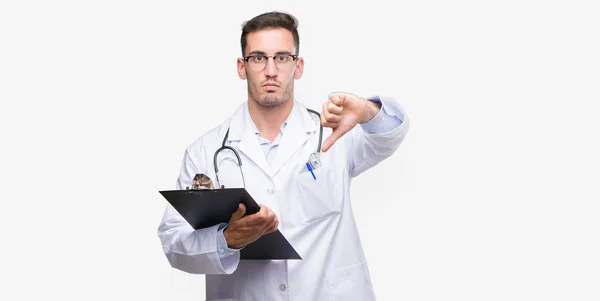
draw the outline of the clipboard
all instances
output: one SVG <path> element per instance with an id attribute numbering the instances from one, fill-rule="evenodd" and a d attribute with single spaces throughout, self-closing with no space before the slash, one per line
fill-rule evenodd
<path id="1" fill-rule="evenodd" d="M 253 214 L 259 211 L 260 207 L 250 195 L 245 188 L 219 188 L 221 189 L 181 190 L 171 190 L 159 191 L 163 196 L 182 216 L 195 230 L 212 226 L 223 222 L 228 223 L 233 213 L 238 209 L 239 203 L 243 203 L 246 207 L 246 211 L 245 215 Z M 254 242 L 247 245 L 240 251 L 240 259 L 249 260 L 289 260 L 302 259 L 300 256 L 278 229 L 276 231 L 263 236 Z"/>

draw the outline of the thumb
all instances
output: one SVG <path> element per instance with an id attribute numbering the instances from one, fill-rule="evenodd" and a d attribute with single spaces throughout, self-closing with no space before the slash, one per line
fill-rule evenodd
<path id="1" fill-rule="evenodd" d="M 235 220 L 242 218 L 246 212 L 246 209 L 244 204 L 243 203 L 239 203 L 238 209 L 234 213 L 232 216 L 232 219 Z"/>
<path id="2" fill-rule="evenodd" d="M 324 152 L 328 151 L 331 146 L 344 134 L 340 129 L 339 127 L 335 128 L 334 128 L 331 135 L 324 141 L 322 147 L 322 151 Z"/>

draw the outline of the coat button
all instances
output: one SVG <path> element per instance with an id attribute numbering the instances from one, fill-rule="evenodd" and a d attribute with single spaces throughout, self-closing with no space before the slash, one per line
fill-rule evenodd
<path id="1" fill-rule="evenodd" d="M 267 188 L 269 189 L 266 189 L 266 191 L 269 195 L 273 195 L 274 191 L 275 190 L 271 188 Z"/>
<path id="2" fill-rule="evenodd" d="M 286 285 L 285 284 L 281 284 L 280 286 L 280 290 L 283 291 L 287 290 L 286 289 Z"/>

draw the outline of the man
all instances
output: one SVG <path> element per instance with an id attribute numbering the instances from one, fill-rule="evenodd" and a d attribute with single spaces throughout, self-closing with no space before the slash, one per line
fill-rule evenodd
<path id="1" fill-rule="evenodd" d="M 166 256 L 173 267 L 191 273 L 206 274 L 207 300 L 241 300 L 248 301 L 287 300 L 354 300 L 367 301 L 375 299 L 366 262 L 352 212 L 349 193 L 351 179 L 393 154 L 403 140 L 408 129 L 408 120 L 401 106 L 393 99 L 382 97 L 363 98 L 349 93 L 331 93 L 322 108 L 320 119 L 294 99 L 294 80 L 302 77 L 304 61 L 299 55 L 299 39 L 296 19 L 288 14 L 273 12 L 260 15 L 245 23 L 241 38 L 242 56 L 237 63 L 239 77 L 247 81 L 248 98 L 231 117 L 221 125 L 210 130 L 186 149 L 176 189 L 185 189 L 197 174 L 204 174 L 216 182 L 214 187 L 245 187 L 262 208 L 258 213 L 245 215 L 245 206 L 241 205 L 228 222 L 195 231 L 169 204 L 158 232 Z M 303 260 L 240 260 L 240 250 L 262 236 L 278 230 L 283 234 L 301 256 Z M 219 173 L 217 178 L 213 156 L 223 144 L 236 149 L 242 162 L 241 176 L 235 155 L 227 150 L 218 155 L 217 166 Z M 310 156 L 318 150 L 320 125 L 325 126 L 319 162 L 310 161 Z"/>

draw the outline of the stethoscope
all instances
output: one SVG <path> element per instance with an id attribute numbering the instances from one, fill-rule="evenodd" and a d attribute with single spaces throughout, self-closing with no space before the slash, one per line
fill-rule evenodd
<path id="1" fill-rule="evenodd" d="M 236 157 L 238 162 L 238 166 L 241 174 L 244 187 L 245 189 L 245 182 L 244 175 L 242 171 L 242 162 L 240 157 L 237 151 L 233 147 L 225 145 L 228 137 L 229 131 L 229 127 L 222 142 L 221 147 L 215 151 L 214 158 L 214 168 L 218 185 L 222 188 L 226 188 L 220 184 L 218 167 L 217 160 L 218 153 L 223 150 L 227 149 L 232 151 Z M 316 177 L 313 171 L 321 166 L 320 157 L 323 130 L 323 126 L 319 121 L 320 126 L 319 137 L 319 141 L 317 147 L 317 151 L 312 153 L 309 157 L 309 159 L 306 163 L 307 168 L 311 173 L 314 179 L 316 180 Z M 307 111 L 318 116 L 320 121 L 320 114 L 312 109 L 307 109 Z"/>

